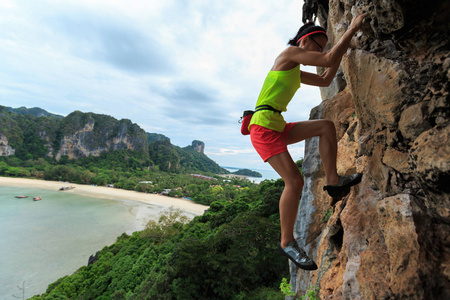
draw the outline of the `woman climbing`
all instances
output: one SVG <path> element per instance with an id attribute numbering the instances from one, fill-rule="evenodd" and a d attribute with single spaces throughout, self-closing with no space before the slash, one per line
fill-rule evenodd
<path id="1" fill-rule="evenodd" d="M 287 150 L 287 145 L 299 142 L 315 136 L 319 136 L 319 151 L 324 167 L 326 178 L 324 189 L 333 197 L 338 195 L 342 196 L 349 192 L 349 188 L 361 181 L 362 174 L 356 174 L 349 176 L 339 176 L 336 169 L 337 149 L 336 131 L 333 122 L 328 120 L 314 120 L 286 123 L 281 113 L 286 110 L 288 104 L 300 86 L 300 81 L 304 84 L 316 86 L 328 86 L 332 81 L 338 69 L 341 60 L 349 45 L 352 38 L 361 27 L 366 14 L 362 14 L 353 18 L 348 29 L 337 44 L 328 51 L 323 53 L 328 41 L 326 33 L 322 27 L 309 23 L 301 27 L 295 37 L 288 42 L 289 46 L 276 59 L 273 66 L 267 76 L 257 101 L 255 112 L 251 119 L 249 127 L 252 144 L 263 160 L 269 163 L 284 181 L 285 185 L 279 204 L 281 227 L 281 241 L 278 249 L 281 254 L 288 257 L 300 268 L 307 270 L 316 270 L 317 266 L 298 245 L 294 237 L 293 230 L 304 181 L 297 166 Z M 300 64 L 327 68 L 325 72 L 321 75 L 300 71 Z"/>

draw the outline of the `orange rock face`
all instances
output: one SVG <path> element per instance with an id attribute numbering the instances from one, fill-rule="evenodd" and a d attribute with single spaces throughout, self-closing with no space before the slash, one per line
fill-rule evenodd
<path id="1" fill-rule="evenodd" d="M 298 296 L 303 296 L 310 286 L 318 287 L 320 299 L 450 299 L 450 103 L 449 98 L 450 60 L 448 34 L 445 23 L 449 16 L 449 9 L 442 3 L 425 3 L 418 1 L 409 1 L 408 7 L 400 5 L 398 1 L 360 1 L 357 7 L 352 1 L 331 0 L 326 6 L 319 1 L 319 20 L 327 29 L 330 44 L 336 43 L 343 34 L 353 15 L 362 11 L 370 12 L 361 33 L 354 38 L 351 48 L 342 60 L 340 79 L 345 83 L 321 91 L 327 98 L 311 112 L 311 119 L 328 119 L 333 121 L 337 129 L 338 145 L 338 173 L 343 175 L 364 172 L 362 183 L 352 188 L 349 195 L 333 201 L 322 189 L 325 177 L 317 147 L 317 138 L 307 141 L 303 166 L 305 182 L 296 225 L 296 235 L 300 243 L 319 266 L 319 270 L 312 272 L 293 270 L 290 275 L 297 281 L 296 289 Z M 331 218 L 324 218 L 330 208 L 333 203 Z"/>

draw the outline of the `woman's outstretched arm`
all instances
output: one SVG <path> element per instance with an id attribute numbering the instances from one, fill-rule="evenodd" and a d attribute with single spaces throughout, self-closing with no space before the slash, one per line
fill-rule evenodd
<path id="1" fill-rule="evenodd" d="M 347 50 L 354 35 L 361 27 L 363 21 L 367 14 L 365 13 L 354 17 L 349 27 L 338 43 L 325 53 L 305 50 L 300 47 L 289 47 L 277 58 L 278 64 L 289 63 L 317 66 L 319 67 L 334 68 L 339 64 L 342 57 Z"/>

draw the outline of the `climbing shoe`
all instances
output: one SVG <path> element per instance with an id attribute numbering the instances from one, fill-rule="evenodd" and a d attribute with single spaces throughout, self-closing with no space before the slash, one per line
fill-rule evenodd
<path id="1" fill-rule="evenodd" d="M 343 197 L 347 195 L 350 191 L 350 187 L 360 183 L 363 175 L 362 173 L 359 173 L 348 176 L 339 176 L 339 179 L 338 184 L 334 185 L 324 185 L 323 190 L 328 192 L 328 194 L 332 197 Z"/>
<path id="2" fill-rule="evenodd" d="M 292 240 L 287 244 L 286 248 L 282 248 L 280 244 L 278 244 L 278 251 L 281 255 L 285 256 L 291 260 L 297 267 L 306 270 L 315 270 L 318 268 L 315 262 L 307 256 L 304 250 L 300 248 L 295 240 Z"/>

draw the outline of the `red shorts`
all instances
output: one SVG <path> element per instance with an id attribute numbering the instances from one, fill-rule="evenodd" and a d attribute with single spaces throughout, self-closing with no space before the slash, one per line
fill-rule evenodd
<path id="1" fill-rule="evenodd" d="M 255 149 L 264 161 L 265 162 L 271 157 L 276 155 L 287 151 L 286 137 L 290 131 L 296 123 L 292 121 L 291 123 L 287 123 L 283 132 L 280 132 L 257 125 L 252 125 L 250 129 L 250 133 L 251 141 Z"/>

